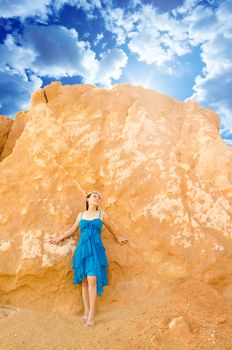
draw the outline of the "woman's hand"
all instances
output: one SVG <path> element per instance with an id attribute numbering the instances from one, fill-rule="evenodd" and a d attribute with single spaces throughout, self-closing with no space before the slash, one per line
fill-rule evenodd
<path id="1" fill-rule="evenodd" d="M 128 242 L 128 239 L 124 237 L 120 236 L 117 236 L 116 239 L 117 242 L 121 244 Z"/>
<path id="2" fill-rule="evenodd" d="M 57 236 L 52 236 L 52 237 L 48 239 L 48 243 L 55 244 L 57 244 L 63 240 L 59 237 Z"/>

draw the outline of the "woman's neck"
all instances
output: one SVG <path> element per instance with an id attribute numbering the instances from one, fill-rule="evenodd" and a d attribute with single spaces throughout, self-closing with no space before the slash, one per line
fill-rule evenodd
<path id="1" fill-rule="evenodd" d="M 89 212 L 95 212 L 97 209 L 97 207 L 95 206 L 90 205 L 88 209 Z"/>

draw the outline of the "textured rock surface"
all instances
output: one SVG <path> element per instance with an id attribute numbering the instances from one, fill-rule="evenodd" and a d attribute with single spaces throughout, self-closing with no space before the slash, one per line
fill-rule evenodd
<path id="1" fill-rule="evenodd" d="M 16 114 L 16 118 L 14 120 L 10 119 L 9 123 L 11 127 L 10 128 L 7 134 L 6 140 L 5 140 L 0 157 L 0 160 L 2 160 L 11 154 L 17 140 L 21 135 L 22 131 L 23 131 L 27 121 L 27 116 L 28 112 L 27 111 L 23 111 Z M 1 128 L 0 128 L 1 131 L 3 129 Z"/>
<path id="2" fill-rule="evenodd" d="M 0 115 L 0 160 L 2 159 L 2 155 L 1 155 L 8 137 L 12 124 L 13 124 L 13 120 L 6 116 Z"/>
<path id="3" fill-rule="evenodd" d="M 103 195 L 101 208 L 106 211 L 120 230 L 121 234 L 130 240 L 126 246 L 118 245 L 107 230 L 103 228 L 102 236 L 109 261 L 108 277 L 110 285 L 105 287 L 103 297 L 98 304 L 112 307 L 112 302 L 119 300 L 123 303 L 156 290 L 169 284 L 187 280 L 192 277 L 210 285 L 229 300 L 232 298 L 232 239 L 231 216 L 232 192 L 232 152 L 219 135 L 219 118 L 214 112 L 201 108 L 192 101 L 184 103 L 147 89 L 128 85 L 116 85 L 109 91 L 89 85 L 63 86 L 57 82 L 33 94 L 30 110 L 20 115 L 19 125 L 12 136 L 14 147 L 0 164 L 0 303 L 43 310 L 52 310 L 73 314 L 81 308 L 81 286 L 73 286 L 72 256 L 79 237 L 78 233 L 57 246 L 47 243 L 46 238 L 55 233 L 61 234 L 73 224 L 79 211 L 85 210 L 85 192 L 97 188 Z"/>

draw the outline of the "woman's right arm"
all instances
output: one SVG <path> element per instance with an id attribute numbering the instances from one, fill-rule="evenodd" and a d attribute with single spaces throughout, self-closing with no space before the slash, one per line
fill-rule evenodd
<path id="1" fill-rule="evenodd" d="M 72 236 L 79 226 L 80 218 L 80 213 L 79 213 L 74 223 L 71 227 L 63 236 L 59 237 L 53 237 L 49 238 L 48 242 L 51 243 L 56 244 L 63 240 Z"/>

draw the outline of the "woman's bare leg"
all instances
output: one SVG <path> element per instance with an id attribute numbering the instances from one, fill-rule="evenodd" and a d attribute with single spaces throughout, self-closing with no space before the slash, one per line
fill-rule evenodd
<path id="1" fill-rule="evenodd" d="M 90 303 L 90 307 L 89 311 L 88 318 L 85 324 L 87 326 L 93 326 L 95 325 L 94 320 L 95 312 L 95 308 L 97 296 L 96 280 L 96 276 L 87 276 L 88 283 L 89 299 Z"/>
<path id="2" fill-rule="evenodd" d="M 89 301 L 88 284 L 87 278 L 86 278 L 82 280 L 82 296 L 84 307 L 84 315 L 80 318 L 84 321 L 86 321 L 88 319 L 88 315 L 90 307 Z"/>

